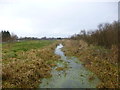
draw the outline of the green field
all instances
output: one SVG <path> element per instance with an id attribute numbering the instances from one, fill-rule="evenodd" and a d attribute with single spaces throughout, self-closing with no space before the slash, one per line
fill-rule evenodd
<path id="1" fill-rule="evenodd" d="M 28 41 L 24 41 L 11 43 L 6 43 L 2 44 L 3 50 L 5 50 L 10 49 L 8 50 L 16 52 L 19 51 L 27 51 L 27 50 L 40 48 L 44 46 L 46 46 L 54 42 L 53 40 L 32 40 Z"/>
<path id="2" fill-rule="evenodd" d="M 3 58 L 2 56 L 3 59 L 12 58 L 17 58 L 18 51 L 19 52 L 24 52 L 25 50 L 25 52 L 29 50 L 34 49 L 42 48 L 53 43 L 54 42 L 56 41 L 52 40 L 30 40 L 32 41 L 28 40 L 30 41 L 23 41 L 19 42 L 7 43 L 2 44 L 2 50 Z"/>

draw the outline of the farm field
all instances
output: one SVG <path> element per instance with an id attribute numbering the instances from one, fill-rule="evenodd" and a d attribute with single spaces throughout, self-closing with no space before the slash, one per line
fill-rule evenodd
<path id="1" fill-rule="evenodd" d="M 55 61 L 59 58 L 58 56 L 54 54 L 54 49 L 56 46 L 56 45 L 55 41 L 43 40 L 39 41 L 27 41 L 11 43 L 6 43 L 1 46 L 3 46 L 2 51 L 2 72 L 3 70 L 2 77 L 2 87 L 5 88 L 33 88 L 37 87 L 40 82 L 40 79 L 44 77 L 51 77 L 50 72 L 51 66 L 54 62 Z"/>
<path id="2" fill-rule="evenodd" d="M 2 51 L 3 59 L 8 59 L 6 58 L 10 59 L 8 58 L 13 58 L 17 57 L 16 53 L 27 51 L 33 49 L 43 48 L 43 47 L 51 44 L 55 41 L 43 40 L 40 41 L 36 40 L 29 40 L 27 41 L 15 42 L 11 43 L 13 42 L 9 43 L 6 43 L 2 44 Z"/>

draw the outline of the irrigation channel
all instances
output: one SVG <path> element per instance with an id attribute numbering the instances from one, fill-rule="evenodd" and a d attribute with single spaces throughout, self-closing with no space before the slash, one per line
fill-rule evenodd
<path id="1" fill-rule="evenodd" d="M 46 78 L 42 79 L 42 83 L 38 86 L 41 88 L 96 88 L 96 87 L 100 82 L 100 81 L 97 77 L 96 75 L 95 75 L 84 67 L 81 61 L 74 57 L 69 57 L 65 56 L 63 51 L 61 49 L 64 47 L 62 46 L 64 45 L 60 44 L 56 47 L 55 51 L 55 55 L 56 54 L 58 55 L 62 57 L 61 58 L 57 63 L 56 61 L 57 65 L 58 66 L 53 67 L 51 72 L 52 76 L 51 78 Z M 66 69 L 61 70 L 57 70 L 58 67 L 62 67 Z M 89 78 L 92 76 L 92 79 Z"/>

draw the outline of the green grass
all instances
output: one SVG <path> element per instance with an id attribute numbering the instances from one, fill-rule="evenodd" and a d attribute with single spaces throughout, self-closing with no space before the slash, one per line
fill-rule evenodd
<path id="1" fill-rule="evenodd" d="M 28 40 L 30 41 L 25 41 L 10 43 L 6 43 L 2 44 L 2 52 L 3 58 L 2 56 L 3 59 L 12 58 L 17 58 L 17 54 L 20 52 L 25 52 L 29 50 L 34 49 L 42 48 L 51 44 L 56 41 L 52 40 Z"/>
<path id="2" fill-rule="evenodd" d="M 20 50 L 24 51 L 28 51 L 27 50 L 40 48 L 44 46 L 48 45 L 54 42 L 55 41 L 49 40 L 32 40 L 34 41 L 30 40 L 32 41 L 26 41 L 11 43 L 7 43 L 3 44 L 3 50 L 5 48 L 6 50 L 6 48 L 11 50 L 12 51 L 17 52 L 18 51 L 22 51 Z M 10 47 L 10 48 L 9 49 L 9 47 Z"/>
<path id="3" fill-rule="evenodd" d="M 2 48 L 2 44 L 0 42 L 0 48 Z"/>

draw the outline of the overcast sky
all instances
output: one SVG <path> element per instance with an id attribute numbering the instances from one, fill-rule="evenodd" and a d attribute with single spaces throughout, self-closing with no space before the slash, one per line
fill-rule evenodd
<path id="1" fill-rule="evenodd" d="M 114 21 L 114 20 L 118 20 L 118 0 L 91 0 L 93 1 L 85 0 L 84 1 L 78 0 L 0 0 L 0 30 L 8 30 L 11 32 L 16 34 L 20 37 L 28 36 L 29 37 L 41 37 L 45 36 L 50 37 L 67 37 L 76 33 L 79 33 L 81 29 L 92 30 L 96 29 L 98 24 L 107 22 L 110 23 Z"/>

